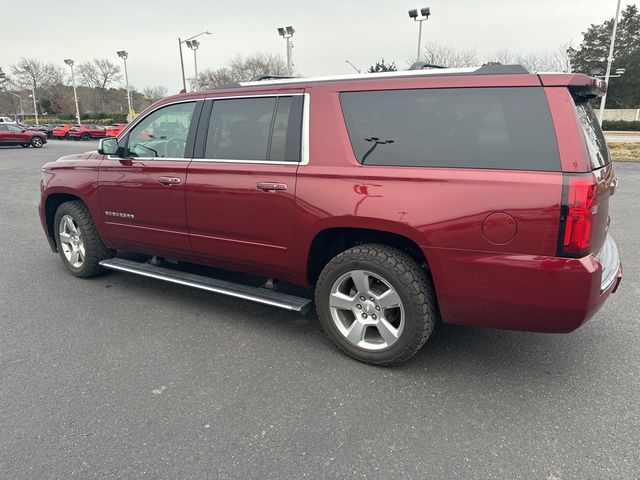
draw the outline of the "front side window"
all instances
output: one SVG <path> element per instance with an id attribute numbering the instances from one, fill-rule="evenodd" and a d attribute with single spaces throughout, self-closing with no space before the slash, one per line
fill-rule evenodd
<path id="1" fill-rule="evenodd" d="M 210 159 L 233 160 L 299 162 L 300 152 L 302 97 L 281 96 L 283 97 L 264 97 L 216 100 L 214 103 L 206 140 L 205 157 Z"/>
<path id="2" fill-rule="evenodd" d="M 0 131 L 6 131 L 8 130 L 7 125 L 1 124 L 0 125 Z"/>
<path id="3" fill-rule="evenodd" d="M 491 88 L 424 89 L 351 92 L 340 93 L 340 100 L 348 132 L 356 158 L 360 163 L 369 165 L 454 167 L 559 171 L 560 165 L 555 134 L 545 94 L 540 87 Z"/>
<path id="4" fill-rule="evenodd" d="M 185 153 L 187 138 L 196 102 L 187 102 L 167 106 L 154 111 L 139 122 L 130 132 L 128 137 L 127 152 L 126 156 L 133 158 L 185 158 Z"/>
<path id="5" fill-rule="evenodd" d="M 14 131 L 22 131 L 22 129 L 13 125 L 9 125 L 7 126 L 9 130 Z"/>

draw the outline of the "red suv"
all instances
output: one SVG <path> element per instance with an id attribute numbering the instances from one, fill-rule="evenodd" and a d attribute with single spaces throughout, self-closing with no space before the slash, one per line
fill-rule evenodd
<path id="1" fill-rule="evenodd" d="M 77 140 L 89 140 L 93 138 L 102 138 L 106 137 L 106 131 L 105 127 L 100 126 L 96 125 L 86 124 L 71 127 L 68 133 L 68 137 Z"/>
<path id="2" fill-rule="evenodd" d="M 609 200 L 618 185 L 605 141 L 588 100 L 604 93 L 604 82 L 579 74 L 533 74 L 518 66 L 487 66 L 475 69 L 411 71 L 338 77 L 275 79 L 237 84 L 211 91 L 183 94 L 159 101 L 140 115 L 118 138 L 101 139 L 98 152 L 68 157 L 43 167 L 40 215 L 48 240 L 72 275 L 89 278 L 111 268 L 305 313 L 311 300 L 277 291 L 277 279 L 315 289 L 315 307 L 324 330 L 343 351 L 362 361 L 389 366 L 409 359 L 427 341 L 438 318 L 447 323 L 544 332 L 570 332 L 586 322 L 618 286 L 622 273 L 618 249 L 609 234 Z M 194 274 L 176 267 L 176 262 L 198 263 L 267 277 L 264 287 L 258 288 Z M 153 255 L 147 264 L 116 257 L 119 250 Z"/>

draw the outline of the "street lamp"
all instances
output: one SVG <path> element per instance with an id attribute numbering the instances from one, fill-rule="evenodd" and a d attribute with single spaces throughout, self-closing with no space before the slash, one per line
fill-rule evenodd
<path id="1" fill-rule="evenodd" d="M 280 36 L 286 39 L 286 47 L 287 71 L 290 76 L 291 75 L 292 59 L 291 50 L 293 45 L 290 43 L 290 39 L 293 35 L 295 33 L 295 29 L 291 26 L 281 27 L 277 29 Z"/>
<path id="2" fill-rule="evenodd" d="M 198 79 L 197 56 L 197 49 L 199 48 L 200 42 L 197 40 L 188 40 L 190 41 L 186 41 L 187 47 L 193 50 L 194 58 L 195 79 L 194 86 L 194 90 L 197 91 L 198 89 Z"/>
<path id="3" fill-rule="evenodd" d="M 344 61 L 347 63 L 355 70 L 360 74 L 361 72 L 361 70 L 356 67 L 352 62 L 347 59 L 347 60 Z"/>
<path id="4" fill-rule="evenodd" d="M 613 59 L 613 55 L 619 15 L 621 3 L 621 0 L 618 0 L 617 5 L 616 13 L 611 37 L 609 53 L 607 60 L 607 67 L 605 77 L 605 82 L 608 90 L 608 86 Z M 606 90 L 602 97 L 600 105 L 599 114 L 599 122 L 601 126 L 602 124 L 606 100 L 607 96 Z"/>
<path id="5" fill-rule="evenodd" d="M 206 31 L 190 37 L 184 40 L 179 37 L 178 38 L 180 58 L 182 78 L 183 84 L 183 89 L 186 93 L 186 80 L 185 76 L 182 49 L 182 44 L 193 40 L 198 37 L 202 35 L 212 35 L 212 32 Z"/>
<path id="6" fill-rule="evenodd" d="M 34 114 L 35 114 L 36 125 L 39 125 L 36 96 L 35 91 L 35 80 L 34 78 L 32 85 L 31 90 L 32 88 L 32 92 L 31 96 L 33 100 Z"/>
<path id="7" fill-rule="evenodd" d="M 419 31 L 418 42 L 417 57 L 416 61 L 419 62 L 421 57 L 421 44 L 422 26 L 422 22 L 428 19 L 429 16 L 431 15 L 430 8 L 426 7 L 419 9 L 413 9 L 408 11 L 409 17 L 415 21 L 419 22 Z"/>
<path id="8" fill-rule="evenodd" d="M 122 50 L 117 52 L 118 56 L 123 59 L 124 63 L 125 77 L 127 93 L 128 109 L 127 120 L 131 122 L 132 108 L 130 92 L 130 89 L 128 77 L 127 64 L 128 52 Z"/>
<path id="9" fill-rule="evenodd" d="M 74 61 L 71 59 L 65 59 L 64 61 L 71 69 L 72 80 L 74 95 L 76 114 L 77 123 L 81 125 L 81 122 L 79 110 L 77 93 L 76 86 L 74 71 Z"/>

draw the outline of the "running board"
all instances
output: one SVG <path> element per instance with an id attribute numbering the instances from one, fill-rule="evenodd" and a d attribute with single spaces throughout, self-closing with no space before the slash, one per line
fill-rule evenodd
<path id="1" fill-rule="evenodd" d="M 146 263 L 142 263 L 119 258 L 112 258 L 100 262 L 100 266 L 107 269 L 135 274 L 143 276 L 225 295 L 255 302 L 305 314 L 310 310 L 312 300 L 282 293 L 276 291 L 239 284 L 171 269 Z"/>

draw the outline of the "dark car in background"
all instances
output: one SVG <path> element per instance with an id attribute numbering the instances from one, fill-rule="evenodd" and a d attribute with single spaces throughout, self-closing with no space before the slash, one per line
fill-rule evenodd
<path id="1" fill-rule="evenodd" d="M 105 127 L 97 125 L 91 124 L 84 124 L 82 125 L 78 125 L 71 128 L 68 133 L 68 138 L 78 140 L 89 140 L 93 138 L 103 138 L 107 136 Z"/>
<path id="2" fill-rule="evenodd" d="M 43 124 L 39 125 L 23 125 L 22 127 L 28 130 L 37 131 L 42 133 L 46 135 L 47 138 L 51 138 L 53 133 L 53 129 L 54 129 L 56 125 L 48 124 Z"/>
<path id="3" fill-rule="evenodd" d="M 35 148 L 41 148 L 47 141 L 47 137 L 44 133 L 32 130 L 25 129 L 13 124 L 0 124 L 0 145 L 20 145 L 24 147 L 32 146 Z"/>

